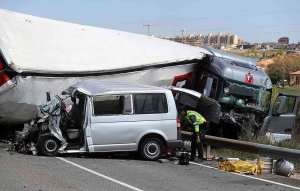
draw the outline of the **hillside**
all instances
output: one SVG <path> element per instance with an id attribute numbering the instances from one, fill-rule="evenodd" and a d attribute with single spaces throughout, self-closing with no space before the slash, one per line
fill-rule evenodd
<path id="1" fill-rule="evenodd" d="M 290 54 L 278 55 L 277 55 L 271 58 L 264 58 L 260 59 L 258 64 L 261 68 L 262 67 L 267 69 L 272 66 L 269 66 L 273 64 L 278 64 L 282 63 L 282 64 L 286 63 L 288 66 L 289 64 L 296 65 L 300 65 L 300 53 L 288 53 Z"/>

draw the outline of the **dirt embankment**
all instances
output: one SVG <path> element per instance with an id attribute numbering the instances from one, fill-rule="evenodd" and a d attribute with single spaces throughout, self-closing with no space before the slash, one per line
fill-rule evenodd
<path id="1" fill-rule="evenodd" d="M 270 58 L 260 59 L 258 63 L 259 66 L 267 69 L 270 65 L 275 64 L 281 64 L 281 63 L 285 64 L 300 65 L 300 53 L 296 52 L 298 53 L 293 53 L 282 55 L 278 55 L 272 58 Z"/>
<path id="2" fill-rule="evenodd" d="M 271 59 L 265 59 L 259 60 L 258 65 L 259 66 L 265 68 L 269 67 L 267 66 L 274 63 L 274 59 L 270 58 Z"/>

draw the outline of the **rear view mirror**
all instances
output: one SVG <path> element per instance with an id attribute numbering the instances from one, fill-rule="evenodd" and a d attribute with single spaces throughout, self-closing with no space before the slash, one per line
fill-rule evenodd
<path id="1" fill-rule="evenodd" d="M 206 83 L 205 88 L 203 94 L 204 92 L 204 95 L 209 97 L 209 96 L 211 92 L 213 81 L 213 79 L 209 77 L 208 77 L 206 81 Z"/>
<path id="2" fill-rule="evenodd" d="M 46 92 L 46 96 L 47 102 L 51 101 L 50 93 L 48 92 Z"/>

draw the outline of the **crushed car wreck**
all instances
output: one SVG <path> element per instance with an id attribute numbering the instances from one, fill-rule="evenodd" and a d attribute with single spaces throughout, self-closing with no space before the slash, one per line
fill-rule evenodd
<path id="1" fill-rule="evenodd" d="M 16 131 L 16 135 L 15 144 L 13 144 L 13 150 L 24 153 L 28 153 L 32 152 L 33 155 L 37 154 L 37 150 L 36 145 L 41 154 L 48 155 L 53 155 L 57 154 L 59 145 L 61 150 L 67 146 L 66 139 L 64 138 L 60 128 L 60 122 L 62 117 L 68 115 L 61 108 L 61 104 L 63 100 L 58 96 L 55 97 L 55 99 L 50 100 L 50 96 L 47 96 L 47 100 L 48 102 L 44 105 L 38 107 L 38 115 L 33 118 L 30 124 L 25 123 L 23 131 Z M 47 148 L 44 146 L 47 145 Z"/>
<path id="2" fill-rule="evenodd" d="M 195 104 L 196 107 L 202 104 L 211 105 L 212 110 L 211 119 L 219 115 L 220 107 L 216 102 L 197 92 L 180 88 L 164 87 L 166 88 L 145 85 L 91 80 L 79 80 L 63 92 L 61 96 L 56 96 L 50 100 L 44 105 L 39 107 L 39 114 L 34 118 L 30 124 L 26 124 L 23 131 L 17 133 L 17 137 L 15 145 L 15 150 L 22 152 L 28 152 L 32 151 L 35 145 L 39 154 L 43 155 L 52 156 L 62 153 L 116 152 L 129 151 L 138 151 L 141 156 L 147 160 L 158 160 L 166 149 L 182 148 L 183 144 L 177 124 L 177 106 L 182 103 L 183 99 Z"/>

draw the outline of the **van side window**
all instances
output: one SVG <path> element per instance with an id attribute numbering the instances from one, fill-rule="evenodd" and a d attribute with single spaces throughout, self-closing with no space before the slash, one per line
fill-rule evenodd
<path id="1" fill-rule="evenodd" d="M 133 113 L 132 106 L 132 102 L 131 95 L 106 95 L 104 96 L 95 96 L 93 99 L 94 111 L 94 115 L 98 116 L 101 115 L 120 115 L 125 114 L 123 115 L 131 114 Z"/>
<path id="2" fill-rule="evenodd" d="M 167 104 L 166 95 L 162 93 L 158 93 L 156 94 L 135 94 L 134 97 L 134 108 L 135 114 L 146 114 L 163 113 L 167 113 L 168 111 L 168 106 Z"/>

